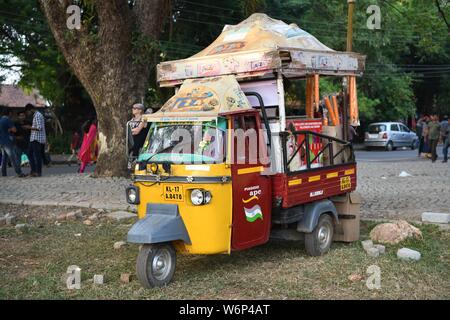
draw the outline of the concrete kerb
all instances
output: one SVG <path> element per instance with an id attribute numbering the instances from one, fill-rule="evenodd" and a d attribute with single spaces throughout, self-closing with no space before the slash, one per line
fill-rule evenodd
<path id="1" fill-rule="evenodd" d="M 0 199 L 0 203 L 3 204 L 21 205 L 23 205 L 24 201 L 25 200 L 8 200 Z"/>
<path id="2" fill-rule="evenodd" d="M 81 202 L 60 202 L 54 201 L 22 200 L 10 200 L 0 199 L 1 204 L 21 205 L 40 206 L 50 206 L 65 207 L 86 208 L 90 208 L 98 210 L 117 211 L 121 210 L 122 211 L 137 212 L 136 208 L 125 204 L 123 205 L 104 205 L 104 206 L 87 202 L 79 201 Z"/>

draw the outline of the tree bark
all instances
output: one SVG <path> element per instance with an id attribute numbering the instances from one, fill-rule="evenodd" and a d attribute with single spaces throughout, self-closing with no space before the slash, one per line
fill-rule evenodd
<path id="1" fill-rule="evenodd" d="M 94 33 L 91 26 L 82 22 L 81 29 L 69 30 L 66 25 L 66 20 L 69 16 L 66 12 L 67 7 L 73 3 L 68 0 L 39 0 L 56 41 L 67 62 L 90 96 L 95 107 L 99 122 L 100 151 L 96 171 L 96 176 L 122 176 L 126 173 L 125 127 L 131 104 L 143 101 L 148 82 L 153 54 L 140 47 L 143 38 L 150 41 L 158 39 L 163 27 L 163 23 L 169 12 L 168 0 L 136 0 L 131 8 L 127 0 L 91 0 L 94 6 L 96 22 Z M 140 36 L 137 44 L 136 35 Z"/>

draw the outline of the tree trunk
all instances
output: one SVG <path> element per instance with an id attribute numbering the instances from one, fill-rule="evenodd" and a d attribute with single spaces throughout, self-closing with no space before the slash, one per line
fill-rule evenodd
<path id="1" fill-rule="evenodd" d="M 96 169 L 96 176 L 122 176 L 126 174 L 125 128 L 130 108 L 132 104 L 143 101 L 151 69 L 152 55 L 147 44 L 158 38 L 163 27 L 163 23 L 169 12 L 168 0 L 136 0 L 131 8 L 127 0 L 92 0 L 95 12 L 93 21 L 97 21 L 95 26 L 82 24 L 80 29 L 69 30 L 66 25 L 66 20 L 69 16 L 65 11 L 73 1 L 65 0 L 39 0 L 56 41 L 66 60 L 90 96 L 95 107 L 99 122 L 100 151 Z M 83 11 L 89 13 L 87 9 Z"/>

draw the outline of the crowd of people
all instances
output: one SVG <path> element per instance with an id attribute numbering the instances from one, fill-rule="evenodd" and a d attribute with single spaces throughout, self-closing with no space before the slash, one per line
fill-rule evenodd
<path id="1" fill-rule="evenodd" d="M 438 159 L 437 146 L 440 141 L 443 143 L 443 158 L 442 162 L 445 163 L 448 161 L 449 135 L 449 120 L 448 116 L 444 116 L 442 122 L 439 122 L 439 116 L 436 114 L 430 116 L 426 115 L 420 117 L 416 125 L 416 133 L 420 140 L 419 141 L 418 155 L 419 157 L 423 156 L 431 159 L 433 163 Z"/>
<path id="2" fill-rule="evenodd" d="M 10 110 L 3 109 L 0 121 L 0 137 L 1 159 L 1 166 L 2 176 L 7 176 L 7 166 L 9 161 L 14 169 L 18 177 L 40 177 L 42 174 L 42 168 L 47 140 L 46 136 L 45 119 L 42 113 L 32 104 L 27 104 L 24 111 L 18 113 L 16 121 L 13 121 Z M 30 170 L 29 174 L 23 173 L 21 167 L 22 157 L 27 157 L 30 166 Z"/>
<path id="3" fill-rule="evenodd" d="M 8 164 L 13 167 L 18 177 L 38 177 L 42 176 L 42 166 L 48 162 L 46 151 L 48 146 L 44 116 L 38 108 L 31 104 L 28 104 L 23 111 L 20 111 L 13 117 L 11 110 L 5 109 L 2 110 L 0 121 L 0 144 L 1 170 L 2 176 L 6 176 Z M 78 173 L 84 173 L 88 165 L 96 163 L 99 152 L 98 122 L 96 116 L 90 116 L 88 120 L 81 126 L 81 130 L 73 130 L 70 145 L 71 154 L 68 159 L 69 165 L 76 157 L 79 167 Z M 143 104 L 138 103 L 133 105 L 131 110 L 132 116 L 131 120 L 127 124 L 129 132 L 129 148 L 128 153 L 131 157 L 136 158 L 145 141 L 148 131 L 146 124 L 142 119 L 143 113 L 152 113 L 151 107 L 147 111 Z M 30 166 L 30 172 L 26 175 L 22 170 L 22 166 L 28 163 Z"/>
<path id="4" fill-rule="evenodd" d="M 1 171 L 3 177 L 7 175 L 6 169 L 9 161 L 18 177 L 40 177 L 42 173 L 42 165 L 45 164 L 47 140 L 44 115 L 32 104 L 28 104 L 23 111 L 18 112 L 16 118 L 12 119 L 10 111 L 3 109 L 0 121 Z M 430 116 L 426 115 L 419 117 L 416 126 L 416 132 L 419 139 L 418 157 L 422 156 L 430 158 L 433 163 L 438 159 L 437 146 L 439 142 L 443 143 L 443 162 L 448 162 L 449 136 L 449 118 L 445 115 L 440 123 L 438 115 L 434 114 Z M 96 116 L 92 116 L 81 126 L 81 135 L 77 130 L 73 130 L 70 148 L 72 153 L 68 160 L 69 164 L 76 157 L 80 166 L 78 172 L 83 173 L 88 165 L 96 162 L 99 151 L 98 122 Z M 142 118 L 145 113 L 151 113 L 151 109 L 146 110 L 143 104 L 137 103 L 132 106 L 132 117 L 128 124 L 128 141 L 130 158 L 136 158 L 145 141 L 148 132 L 148 128 Z M 21 163 L 28 161 L 30 166 L 30 172 L 26 174 L 22 172 Z M 357 134 L 349 130 L 349 139 Z"/>

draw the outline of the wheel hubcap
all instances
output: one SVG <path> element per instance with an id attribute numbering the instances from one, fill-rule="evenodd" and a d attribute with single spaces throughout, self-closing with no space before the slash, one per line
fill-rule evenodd
<path id="1" fill-rule="evenodd" d="M 327 247 L 330 237 L 330 229 L 326 226 L 321 226 L 318 232 L 318 238 L 320 246 L 323 249 Z"/>
<path id="2" fill-rule="evenodd" d="M 166 279 L 170 271 L 172 262 L 171 259 L 170 252 L 166 249 L 160 249 L 154 256 L 152 262 L 152 272 L 154 277 L 159 280 L 162 281 Z"/>

